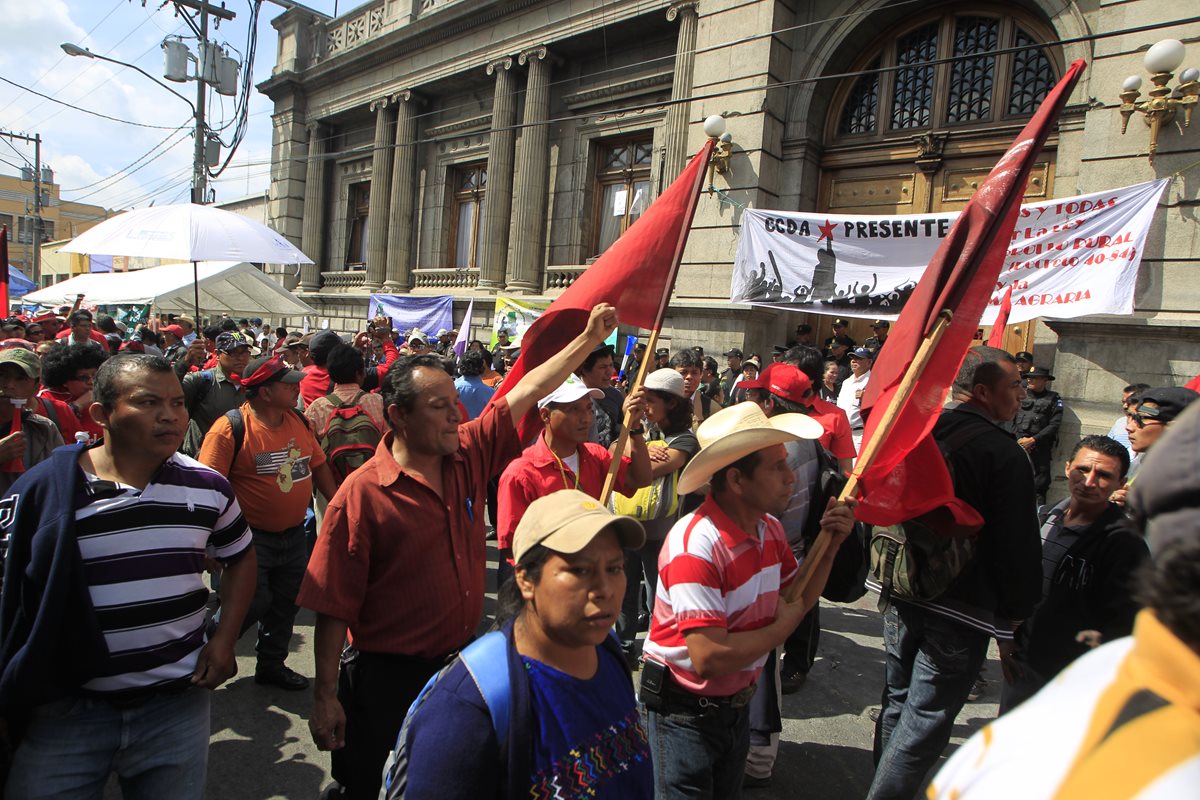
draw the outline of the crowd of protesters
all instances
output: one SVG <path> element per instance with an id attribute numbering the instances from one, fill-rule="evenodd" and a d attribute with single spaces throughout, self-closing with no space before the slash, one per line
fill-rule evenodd
<path id="1" fill-rule="evenodd" d="M 1163 591 L 1195 567 L 1195 544 L 1171 541 L 1155 570 L 1142 530 L 1174 505 L 1139 478 L 1162 465 L 1149 451 L 1174 446 L 1165 429 L 1198 418 L 1190 389 L 1128 385 L 1110 436 L 1087 436 L 1068 449 L 1065 499 L 1046 502 L 1063 403 L 1031 355 L 978 346 L 968 354 L 935 430 L 958 496 L 980 514 L 974 549 L 935 596 L 905 595 L 870 564 L 871 532 L 836 495 L 860 450 L 869 415 L 861 403 L 876 359 L 887 356 L 888 321 L 876 320 L 861 346 L 838 318 L 824 340 L 807 324 L 768 354 L 637 345 L 623 364 L 607 341 L 617 325 L 615 309 L 599 305 L 571 343 L 508 387 L 503 381 L 522 351 L 516 330 L 454 349 L 457 331 L 400 331 L 382 315 L 354 334 L 292 332 L 256 319 L 219 318 L 201 329 L 187 316 L 127 325 L 107 315 L 69 308 L 6 320 L 0 328 L 0 507 L 5 562 L 0 607 L 0 715 L 7 797 L 97 797 L 114 771 L 127 797 L 203 797 L 205 789 L 210 691 L 236 673 L 233 644 L 254 627 L 257 683 L 315 695 L 309 727 L 317 747 L 334 752 L 328 798 L 589 797 L 729 798 L 770 783 L 778 754 L 782 695 L 800 691 L 819 651 L 819 598 L 850 603 L 872 587 L 884 592 L 884 683 L 875 734 L 872 798 L 913 798 L 946 748 L 957 715 L 974 691 L 990 641 L 1000 646 L 1008 769 L 1024 718 L 1053 707 L 1054 678 L 1075 661 L 1124 646 L 1135 627 L 1200 680 L 1200 648 Z M 929 791 L 982 797 L 1013 774 L 988 767 L 986 747 L 970 765 L 958 757 Z M 500 601 L 492 632 L 481 637 L 488 538 L 496 538 Z M 288 662 L 297 608 L 316 612 L 314 664 Z M 1159 753 L 1142 789 L 1181 763 L 1196 775 L 1195 721 L 1170 720 L 1193 742 L 1174 763 Z M 1170 709 L 1177 703 L 1170 677 L 1126 686 L 1131 705 L 1142 689 Z M 1096 781 L 1086 740 L 1076 770 Z M 813 551 L 820 530 L 833 535 L 832 548 Z M 1130 723 L 1117 708 L 1112 729 Z M 538 431 L 521 441 L 523 421 Z"/>

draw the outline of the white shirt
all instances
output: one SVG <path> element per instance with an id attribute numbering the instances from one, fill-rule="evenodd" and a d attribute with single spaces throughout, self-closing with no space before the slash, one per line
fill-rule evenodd
<path id="1" fill-rule="evenodd" d="M 857 391 L 865 389 L 869 380 L 870 369 L 860 377 L 852 374 L 844 380 L 841 386 L 836 405 L 845 411 L 852 429 L 861 429 L 864 425 L 860 412 L 861 402 L 856 396 Z"/>

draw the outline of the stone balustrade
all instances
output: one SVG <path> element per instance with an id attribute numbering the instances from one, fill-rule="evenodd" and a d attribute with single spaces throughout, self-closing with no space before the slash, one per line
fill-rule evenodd
<path id="1" fill-rule="evenodd" d="M 449 269 L 417 269 L 412 272 L 415 288 L 420 289 L 426 288 L 445 289 L 464 289 L 473 288 L 478 284 L 479 274 L 479 269 Z"/>
<path id="2" fill-rule="evenodd" d="M 567 288 L 586 270 L 588 266 L 547 266 L 544 271 L 543 292 L 548 293 L 560 291 Z"/>
<path id="3" fill-rule="evenodd" d="M 342 293 L 360 290 L 364 286 L 366 273 L 364 269 L 354 269 L 343 271 L 329 271 L 321 272 L 323 290 L 329 292 Z"/>

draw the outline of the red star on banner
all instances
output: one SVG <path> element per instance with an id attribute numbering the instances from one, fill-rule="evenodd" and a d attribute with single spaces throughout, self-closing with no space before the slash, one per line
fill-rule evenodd
<path id="1" fill-rule="evenodd" d="M 833 233 L 837 226 L 835 223 L 830 223 L 827 218 L 825 225 L 817 225 L 821 233 L 818 239 L 818 244 L 822 239 L 829 238 L 832 242 L 833 238 Z"/>

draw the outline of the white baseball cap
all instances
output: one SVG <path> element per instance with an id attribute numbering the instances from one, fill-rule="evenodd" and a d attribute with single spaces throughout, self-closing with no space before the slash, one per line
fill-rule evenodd
<path id="1" fill-rule="evenodd" d="M 538 401 L 538 409 L 542 408 L 551 403 L 571 403 L 585 396 L 590 396 L 595 399 L 601 399 L 604 395 L 600 389 L 592 389 L 588 387 L 575 375 L 570 375 L 566 381 L 548 395 Z"/>

